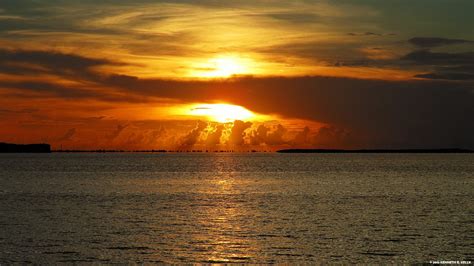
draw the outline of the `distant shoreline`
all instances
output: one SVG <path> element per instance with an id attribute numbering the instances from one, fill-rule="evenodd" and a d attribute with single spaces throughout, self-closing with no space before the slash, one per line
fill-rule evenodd
<path id="1" fill-rule="evenodd" d="M 462 149 L 456 149 L 451 149 L 362 149 L 354 150 L 332 149 L 288 149 L 278 150 L 277 153 L 474 153 L 474 150 Z"/>
<path id="2" fill-rule="evenodd" d="M 52 150 L 53 153 L 271 153 L 274 151 L 270 151 L 262 150 L 264 151 L 250 150 L 243 151 L 227 150 Z"/>
<path id="3" fill-rule="evenodd" d="M 358 149 L 354 150 L 334 149 L 284 149 L 275 151 L 261 150 L 244 150 L 240 151 L 230 150 L 200 150 L 196 149 L 176 150 L 154 149 L 146 150 L 108 150 L 104 149 L 88 150 L 52 150 L 50 144 L 22 144 L 0 143 L 0 153 L 274 153 L 272 152 L 281 153 L 361 153 L 474 153 L 474 150 L 456 148 L 442 149 Z"/>

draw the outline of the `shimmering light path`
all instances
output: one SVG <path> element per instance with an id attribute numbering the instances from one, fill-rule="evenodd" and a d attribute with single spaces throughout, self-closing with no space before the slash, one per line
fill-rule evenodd
<path id="1" fill-rule="evenodd" d="M 299 155 L 287 154 L 53 154 L 49 155 L 0 155 L 0 263 L 27 262 L 41 263 L 80 262 L 114 263 L 123 262 L 166 262 L 170 263 L 197 262 L 248 262 L 255 263 L 340 262 L 365 263 L 400 262 L 424 262 L 441 259 L 458 260 L 473 258 L 472 215 L 474 157 L 470 155 L 338 154 Z"/>

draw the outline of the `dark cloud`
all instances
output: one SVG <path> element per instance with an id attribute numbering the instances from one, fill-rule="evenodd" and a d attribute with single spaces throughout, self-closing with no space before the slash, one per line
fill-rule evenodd
<path id="1" fill-rule="evenodd" d="M 348 129 L 352 132 L 351 145 L 363 147 L 371 146 L 384 147 L 474 147 L 474 126 L 470 118 L 474 117 L 474 85 L 470 82 L 418 81 L 391 81 L 320 77 L 302 77 L 284 78 L 280 77 L 262 78 L 247 77 L 224 80 L 196 81 L 163 80 L 159 79 L 141 79 L 130 77 L 122 77 L 113 81 L 105 80 L 104 86 L 112 86 L 125 95 L 139 95 L 145 99 L 152 98 L 166 98 L 174 101 L 193 102 L 223 101 L 241 105 L 253 111 L 265 114 L 275 113 L 285 117 L 301 118 L 320 122 Z M 233 144 L 242 143 L 242 135 L 248 127 L 241 130 L 243 122 L 238 122 L 231 139 Z M 104 94 L 111 93 L 108 89 Z"/>
<path id="2" fill-rule="evenodd" d="M 224 128 L 224 126 L 222 125 L 216 125 L 216 127 L 212 130 L 214 131 L 209 132 L 205 142 L 206 144 L 211 146 L 216 145 L 221 143 L 221 138 Z"/>
<path id="3" fill-rule="evenodd" d="M 42 82 L 32 82 L 24 81 L 26 82 L 14 81 L 0 81 L 0 90 L 3 88 L 11 89 L 15 89 L 23 91 L 28 91 L 34 94 L 24 94 L 25 98 L 29 96 L 34 98 L 38 97 L 43 98 L 49 98 L 53 96 L 63 98 L 91 98 L 95 96 L 101 97 L 102 94 L 96 93 L 90 90 L 83 90 L 78 88 L 74 88 L 54 83 Z"/>
<path id="4" fill-rule="evenodd" d="M 305 126 L 302 131 L 298 132 L 290 142 L 293 146 L 304 145 L 308 145 L 310 141 L 309 138 L 310 138 L 310 134 L 311 132 L 309 127 L 307 126 Z"/>
<path id="5" fill-rule="evenodd" d="M 366 32 L 362 33 L 350 32 L 351 33 L 347 33 L 347 35 L 352 36 L 385 36 L 383 35 L 393 36 L 393 34 L 387 34 L 372 32 Z"/>
<path id="6" fill-rule="evenodd" d="M 320 148 L 334 148 L 343 147 L 347 143 L 347 139 L 350 135 L 349 131 L 333 126 L 326 126 L 319 129 L 317 133 L 313 138 L 312 144 Z"/>
<path id="7" fill-rule="evenodd" d="M 255 145 L 259 145 L 265 143 L 265 141 L 267 137 L 267 135 L 270 130 L 268 127 L 263 124 L 261 125 L 259 125 L 256 129 L 251 132 L 249 137 L 250 139 L 250 144 Z"/>
<path id="8" fill-rule="evenodd" d="M 458 44 L 470 43 L 474 43 L 473 41 L 466 40 L 462 39 L 453 39 L 434 37 L 415 37 L 408 40 L 409 42 L 410 43 L 421 48 L 430 48 L 447 45 Z"/>
<path id="9" fill-rule="evenodd" d="M 290 142 L 284 139 L 288 131 L 283 125 L 279 124 L 273 127 L 264 125 L 266 124 L 261 124 L 248 135 L 250 145 L 261 145 L 280 146 Z"/>
<path id="10" fill-rule="evenodd" d="M 283 138 L 287 130 L 285 127 L 280 124 L 278 124 L 274 129 L 274 130 L 268 133 L 265 140 L 265 143 L 269 145 L 281 145 L 286 143 L 286 142 Z"/>
<path id="11" fill-rule="evenodd" d="M 467 65 L 449 66 L 440 66 L 436 69 L 438 69 L 438 71 L 449 72 L 453 72 L 470 73 L 474 73 L 474 64 L 469 64 Z"/>
<path id="12" fill-rule="evenodd" d="M 408 60 L 420 65 L 438 65 L 442 66 L 449 65 L 457 65 L 470 64 L 468 65 L 474 64 L 474 52 L 456 53 L 432 52 L 428 50 L 420 50 L 409 53 L 400 59 L 404 60 Z"/>
<path id="13" fill-rule="evenodd" d="M 233 125 L 230 136 L 229 135 L 228 143 L 234 145 L 240 145 L 244 144 L 245 131 L 251 127 L 253 123 L 249 122 L 246 122 L 238 120 L 236 120 Z"/>
<path id="14" fill-rule="evenodd" d="M 195 128 L 193 129 L 187 134 L 182 138 L 179 145 L 181 150 L 182 149 L 189 148 L 196 144 L 199 140 L 201 135 L 206 127 L 207 127 L 207 123 L 199 120 Z"/>
<path id="15" fill-rule="evenodd" d="M 253 145 L 259 145 L 263 144 L 272 146 L 279 145 L 287 144 L 289 142 L 283 139 L 288 130 L 282 125 L 280 123 L 273 128 L 263 124 L 260 125 L 254 130 L 249 134 L 250 144 Z"/>
<path id="16" fill-rule="evenodd" d="M 138 94 L 125 94 L 119 90 L 107 89 L 102 87 L 108 83 L 96 83 L 93 88 L 90 88 L 91 84 L 85 85 L 68 85 L 51 82 L 33 81 L 0 81 L 0 91 L 4 90 L 9 91 L 9 97 L 26 99 L 31 98 L 51 98 L 74 99 L 92 99 L 110 102 L 141 103 L 151 101 L 158 101 L 158 99 L 153 99 L 149 97 Z"/>
<path id="17" fill-rule="evenodd" d="M 89 68 L 95 66 L 108 64 L 112 64 L 112 62 L 104 59 L 96 59 L 79 56 L 80 55 L 58 53 L 54 51 L 42 51 L 20 50 L 12 50 L 0 49 L 0 60 L 3 62 L 24 62 L 46 66 L 52 69 L 57 68 L 61 69 L 64 68 L 77 70 L 78 69 L 80 70 Z"/>
<path id="18" fill-rule="evenodd" d="M 0 49 L 0 73 L 29 77 L 38 77 L 42 75 L 54 75 L 66 79 L 72 80 L 76 83 L 87 83 L 87 85 L 75 85 L 42 81 L 28 81 L 6 80 L 0 80 L 0 89 L 13 89 L 32 92 L 29 95 L 24 93 L 17 94 L 18 97 L 42 97 L 83 98 L 91 98 L 115 101 L 134 102 L 135 97 L 131 95 L 119 95 L 113 92 L 107 93 L 100 92 L 102 88 L 96 89 L 91 88 L 92 83 L 101 87 L 107 82 L 104 82 L 105 76 L 93 70 L 94 67 L 108 65 L 123 65 L 121 63 L 104 59 L 91 58 L 73 54 L 67 54 L 51 51 L 18 50 Z"/>
<path id="19" fill-rule="evenodd" d="M 375 60 L 363 59 L 359 59 L 357 60 L 352 60 L 336 61 L 333 66 L 338 67 L 360 67 L 365 66 L 367 67 L 375 64 Z"/>
<path id="20" fill-rule="evenodd" d="M 240 80 L 226 86 L 230 96 L 234 88 L 240 88 L 239 93 L 232 102 L 243 105 L 255 111 L 263 113 L 272 113 L 276 112 L 288 117 L 296 117 L 323 122 L 340 128 L 344 128 L 352 132 L 350 145 L 364 147 L 370 146 L 379 147 L 444 147 L 455 146 L 474 147 L 474 127 L 469 118 L 474 116 L 474 86 L 470 83 L 429 82 L 405 81 L 382 81 L 313 77 L 303 78 L 284 78 L 248 79 Z"/>
<path id="21" fill-rule="evenodd" d="M 365 32 L 364 35 L 369 36 L 381 36 L 383 35 L 379 33 L 369 32 Z"/>
<path id="22" fill-rule="evenodd" d="M 428 73 L 416 75 L 417 78 L 434 79 L 459 80 L 474 80 L 474 52 L 456 53 L 433 52 L 428 50 L 418 50 L 410 53 L 401 58 L 403 60 L 407 60 L 419 66 L 424 66 L 433 67 L 433 73 Z"/>
<path id="23" fill-rule="evenodd" d="M 102 59 L 90 58 L 73 54 L 66 54 L 53 51 L 10 50 L 0 48 L 0 72 L 20 75 L 36 73 L 37 74 L 52 74 L 66 76 L 73 76 L 76 78 L 84 78 L 94 80 L 99 78 L 97 73 L 95 73 L 91 68 L 104 65 L 121 65 L 120 63 L 111 61 L 106 59 Z"/>
<path id="24" fill-rule="evenodd" d="M 474 73 L 468 73 L 448 72 L 441 73 L 443 72 L 439 73 L 429 73 L 414 75 L 418 78 L 431 79 L 450 80 L 474 80 Z"/>

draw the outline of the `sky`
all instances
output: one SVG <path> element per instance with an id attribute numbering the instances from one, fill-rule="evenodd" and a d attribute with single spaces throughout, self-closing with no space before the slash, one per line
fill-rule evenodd
<path id="1" fill-rule="evenodd" d="M 94 1 L 52 0 L 1 0 L 0 8 L 0 142 L 28 143 L 47 142 L 57 149 L 116 149 L 133 150 L 156 149 L 189 150 L 274 150 L 284 148 L 400 149 L 405 148 L 474 148 L 474 0 L 295 0 L 191 1 L 113 0 Z"/>

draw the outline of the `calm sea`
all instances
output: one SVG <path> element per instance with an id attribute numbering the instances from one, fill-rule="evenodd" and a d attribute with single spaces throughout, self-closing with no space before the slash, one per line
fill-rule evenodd
<path id="1" fill-rule="evenodd" d="M 164 262 L 168 263 L 201 262 L 273 263 L 326 262 L 379 263 L 395 262 L 403 263 L 426 262 L 433 260 L 474 260 L 474 155 L 468 154 L 176 154 L 127 154 L 30 154 L 0 155 L 0 264 L 18 262 L 49 263 L 68 262 L 131 263 Z"/>

